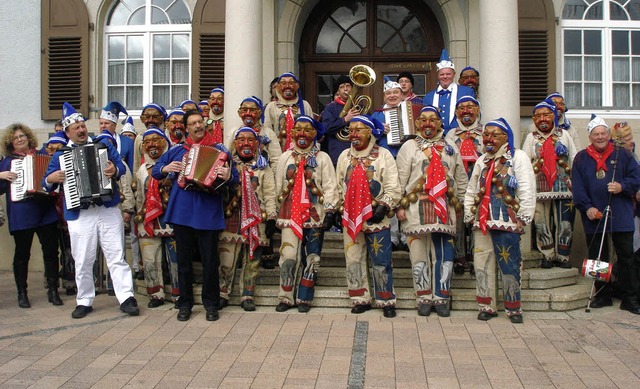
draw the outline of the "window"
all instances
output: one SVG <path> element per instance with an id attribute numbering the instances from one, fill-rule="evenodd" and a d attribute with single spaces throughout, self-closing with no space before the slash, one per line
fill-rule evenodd
<path id="1" fill-rule="evenodd" d="M 183 0 L 119 0 L 115 4 L 107 18 L 105 45 L 107 64 L 105 75 L 107 87 L 105 101 L 117 100 L 129 109 L 140 110 L 147 102 L 154 102 L 168 108 L 173 107 L 190 97 L 191 63 L 191 16 Z"/>
<path id="2" fill-rule="evenodd" d="M 564 94 L 568 106 L 587 109 L 591 108 L 610 107 L 614 109 L 640 109 L 640 0 L 567 0 L 562 12 L 562 36 L 564 60 L 563 66 Z"/>

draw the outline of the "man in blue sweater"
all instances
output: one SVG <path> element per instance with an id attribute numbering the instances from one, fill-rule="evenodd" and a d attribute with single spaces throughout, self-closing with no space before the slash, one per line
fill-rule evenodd
<path id="1" fill-rule="evenodd" d="M 572 185 L 574 206 L 581 212 L 588 248 L 589 258 L 597 259 L 603 233 L 610 234 L 618 259 L 618 287 L 622 301 L 619 308 L 640 315 L 640 305 L 638 301 L 640 284 L 638 274 L 640 262 L 633 249 L 634 217 L 634 205 L 633 200 L 640 187 L 640 166 L 631 153 L 623 148 L 615 146 L 610 142 L 611 136 L 610 129 L 602 119 L 594 115 L 588 126 L 590 145 L 584 150 L 578 152 L 573 161 L 571 181 Z M 612 285 L 596 280 L 596 296 L 589 307 L 598 308 L 612 305 Z M 609 253 L 607 239 L 604 239 L 600 259 L 608 263 Z M 603 225 L 603 213 L 610 209 L 607 225 Z"/>

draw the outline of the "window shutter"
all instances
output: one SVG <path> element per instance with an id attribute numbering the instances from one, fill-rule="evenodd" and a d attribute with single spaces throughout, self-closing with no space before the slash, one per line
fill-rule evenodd
<path id="1" fill-rule="evenodd" d="M 224 80 L 225 20 L 225 0 L 199 0 L 195 6 L 192 27 L 192 61 L 193 65 L 192 74 L 192 88 L 193 94 L 197 93 L 197 96 L 191 96 L 195 99 L 202 100 L 208 99 L 211 89 L 223 85 Z"/>
<path id="2" fill-rule="evenodd" d="M 520 67 L 519 71 L 520 83 L 520 104 L 523 108 L 528 107 L 532 108 L 549 94 L 549 85 L 548 76 L 549 72 L 548 37 L 546 31 L 519 31 L 519 55 Z"/>
<path id="3" fill-rule="evenodd" d="M 89 52 L 88 48 L 89 26 L 88 15 L 84 1 L 80 0 L 42 0 L 41 71 L 41 116 L 43 120 L 57 120 L 61 118 L 62 103 L 67 100 L 76 110 L 87 115 L 89 111 L 88 90 L 88 64 Z"/>

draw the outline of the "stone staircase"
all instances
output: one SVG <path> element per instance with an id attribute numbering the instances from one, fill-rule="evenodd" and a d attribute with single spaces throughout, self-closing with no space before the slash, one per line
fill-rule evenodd
<path id="1" fill-rule="evenodd" d="M 523 311 L 565 311 L 586 307 L 591 282 L 581 277 L 577 268 L 565 269 L 560 268 L 544 269 L 539 267 L 541 254 L 536 251 L 523 254 L 522 291 L 521 295 Z M 347 291 L 342 235 L 340 233 L 328 232 L 325 236 L 320 267 L 313 306 L 320 307 L 338 307 L 351 308 L 351 303 Z M 409 252 L 393 252 L 394 275 L 394 283 L 397 300 L 397 307 L 403 309 L 416 309 L 416 303 L 413 288 Z M 454 274 L 452 282 L 452 310 L 477 310 L 475 295 L 476 280 L 468 272 L 462 275 Z M 278 302 L 279 267 L 269 270 L 261 268 L 257 283 L 255 301 L 258 306 L 276 306 Z M 239 280 L 239 271 L 236 276 L 230 302 L 231 305 L 240 305 Z M 136 281 L 137 293 L 146 294 L 145 281 Z M 197 283 L 193 289 L 199 304 L 201 286 Z M 497 294 L 501 302 L 501 291 Z M 167 295 L 171 289 L 166 286 Z M 199 264 L 195 264 L 196 272 Z"/>

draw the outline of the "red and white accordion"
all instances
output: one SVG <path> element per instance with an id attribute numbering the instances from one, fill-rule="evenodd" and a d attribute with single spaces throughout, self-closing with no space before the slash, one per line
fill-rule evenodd
<path id="1" fill-rule="evenodd" d="M 16 173 L 17 177 L 11 184 L 11 197 L 12 201 L 20 201 L 38 195 L 42 195 L 49 196 L 50 194 L 44 190 L 41 184 L 49 164 L 51 160 L 51 156 L 47 155 L 38 154 L 36 155 L 29 155 L 21 159 L 12 159 L 10 171 Z"/>
<path id="2" fill-rule="evenodd" d="M 183 157 L 183 167 L 178 176 L 178 184 L 180 188 L 210 190 L 216 190 L 226 182 L 217 177 L 217 168 L 224 166 L 228 159 L 228 154 L 212 146 L 193 144 L 190 149 Z"/>
<path id="3" fill-rule="evenodd" d="M 113 199 L 115 186 L 112 178 L 107 177 L 103 172 L 108 165 L 108 150 L 107 146 L 101 143 L 90 143 L 88 144 L 70 148 L 63 148 L 62 153 L 59 158 L 61 168 L 65 173 L 65 180 L 63 184 L 65 203 L 67 209 L 70 210 L 80 208 L 86 208 L 93 204 L 109 201 Z"/>
<path id="4" fill-rule="evenodd" d="M 385 123 L 389 124 L 390 128 L 389 132 L 387 134 L 387 143 L 390 145 L 400 145 L 405 137 L 416 135 L 415 134 L 415 120 L 420 116 L 420 110 L 425 106 L 418 103 L 413 103 L 407 100 L 402 102 L 399 106 L 385 109 L 384 110 Z"/>

